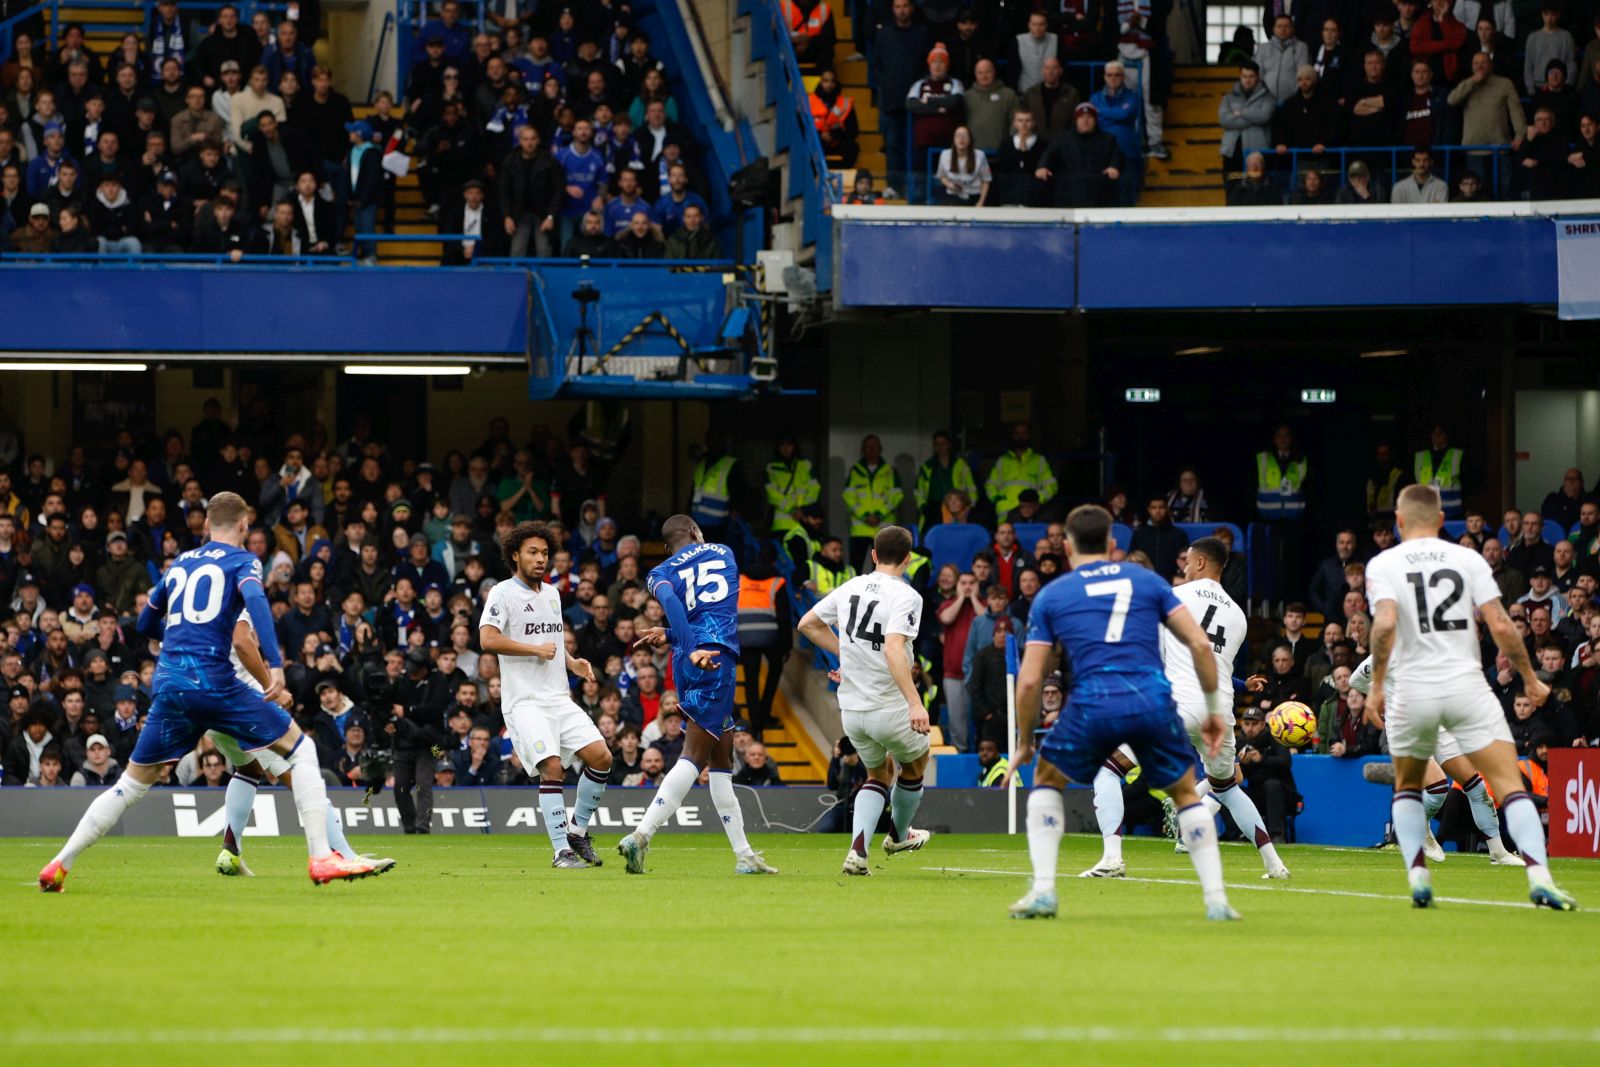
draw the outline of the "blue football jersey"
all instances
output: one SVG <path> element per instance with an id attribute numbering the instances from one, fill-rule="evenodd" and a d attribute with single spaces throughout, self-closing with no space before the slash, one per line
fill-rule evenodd
<path id="1" fill-rule="evenodd" d="M 740 582 L 737 564 L 731 550 L 725 545 L 710 543 L 691 544 L 650 571 L 646 584 L 654 596 L 661 585 L 669 587 L 683 606 L 689 618 L 690 634 L 672 634 L 675 649 L 684 653 L 700 647 L 717 646 L 737 654 L 740 648 L 737 637 L 737 619 Z"/>
<path id="2" fill-rule="evenodd" d="M 1052 582 L 1040 592 L 1030 610 L 1027 643 L 1031 644 L 1061 644 L 1071 659 L 1074 690 L 1086 677 L 1102 672 L 1164 675 L 1159 636 L 1168 616 L 1183 606 L 1167 583 L 1146 568 L 1130 563 L 1107 563 L 1088 564 Z"/>
<path id="3" fill-rule="evenodd" d="M 214 541 L 179 555 L 149 594 L 149 603 L 139 629 L 149 633 L 160 619 L 162 650 L 157 677 L 166 669 L 182 669 L 191 674 L 200 671 L 231 680 L 236 676 L 230 660 L 235 624 L 251 600 L 251 615 L 266 663 L 275 667 L 283 663 L 262 582 L 262 565 L 250 551 Z"/>

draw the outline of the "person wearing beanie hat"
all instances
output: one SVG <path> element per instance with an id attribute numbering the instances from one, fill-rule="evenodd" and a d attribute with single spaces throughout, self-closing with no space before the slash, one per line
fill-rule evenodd
<path id="1" fill-rule="evenodd" d="M 962 82 L 949 76 L 949 52 L 942 43 L 935 43 L 926 57 L 928 76 L 912 84 L 907 96 L 906 109 L 912 116 L 912 150 L 909 174 L 910 203 L 922 203 L 926 200 L 928 149 L 947 147 L 964 111 Z"/>
<path id="2" fill-rule="evenodd" d="M 1570 72 L 1566 63 L 1558 58 L 1549 60 L 1544 75 L 1544 81 L 1532 95 L 1530 112 L 1536 114 L 1539 109 L 1548 108 L 1552 113 L 1555 133 L 1563 145 L 1569 144 L 1578 137 L 1578 121 L 1582 110 L 1579 97 L 1570 80 Z"/>

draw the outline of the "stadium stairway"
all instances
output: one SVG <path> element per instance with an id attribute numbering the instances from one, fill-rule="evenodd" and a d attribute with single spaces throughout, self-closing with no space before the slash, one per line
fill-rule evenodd
<path id="1" fill-rule="evenodd" d="M 834 67 L 844 91 L 852 99 L 859 127 L 858 143 L 861 148 L 855 168 L 843 168 L 840 157 L 832 154 L 826 158 L 831 172 L 840 175 L 843 189 L 847 193 L 853 186 L 855 169 L 864 168 L 870 170 L 880 191 L 884 188 L 884 177 L 887 169 L 878 112 L 872 100 L 868 63 L 854 39 L 852 20 L 845 12 L 835 9 L 834 14 L 837 42 L 835 46 Z M 802 63 L 801 67 L 808 91 L 814 88 L 819 69 L 813 64 Z"/>
<path id="2" fill-rule="evenodd" d="M 144 38 L 147 21 L 144 6 L 131 2 L 123 3 L 102 1 L 88 6 L 63 6 L 54 9 L 46 8 L 41 14 L 47 28 L 51 26 L 53 19 L 59 19 L 61 27 L 76 22 L 85 26 L 85 43 L 104 63 L 117 50 L 125 33 L 132 31 Z M 17 5 L 19 10 L 29 5 Z"/>
<path id="3" fill-rule="evenodd" d="M 1172 157 L 1165 161 L 1148 158 L 1145 183 L 1138 207 L 1204 206 L 1223 206 L 1225 199 L 1220 151 L 1221 131 L 1217 122 L 1218 105 L 1237 79 L 1236 68 L 1201 65 L 1181 65 L 1176 68 L 1172 94 L 1165 108 L 1165 139 Z"/>
<path id="4" fill-rule="evenodd" d="M 782 779 L 788 785 L 825 786 L 830 755 L 819 750 L 810 736 L 798 720 L 781 688 L 774 701 L 773 714 L 780 724 L 779 728 L 763 731 L 761 738 L 774 762 L 778 765 Z M 744 698 L 744 670 L 740 668 L 737 704 L 747 720 L 751 717 Z M 767 668 L 764 662 L 761 668 L 764 677 Z"/>
<path id="5" fill-rule="evenodd" d="M 394 234 L 432 235 L 439 232 L 436 223 L 426 213 L 427 205 L 423 197 L 414 162 L 412 171 L 398 181 L 395 194 L 396 204 Z M 377 243 L 379 264 L 389 266 L 420 265 L 438 265 L 442 249 L 436 241 L 420 240 L 415 242 L 403 241 L 388 241 Z M 352 110 L 358 119 L 368 117 L 374 112 L 370 106 L 356 105 Z M 354 239 L 353 220 L 344 240 Z M 379 230 L 383 229 L 383 217 L 380 211 Z"/>

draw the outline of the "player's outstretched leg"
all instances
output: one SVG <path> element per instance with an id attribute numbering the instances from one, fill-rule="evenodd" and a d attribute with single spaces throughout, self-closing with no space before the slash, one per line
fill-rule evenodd
<path id="1" fill-rule="evenodd" d="M 314 884 L 321 885 L 338 880 L 355 880 L 375 874 L 375 865 L 360 857 L 342 855 L 331 850 L 327 832 L 329 804 L 313 744 L 296 728 L 272 746 L 273 750 L 286 757 L 292 793 L 306 839 L 309 854 L 308 873 Z"/>
<path id="2" fill-rule="evenodd" d="M 655 798 L 637 829 L 623 838 L 618 845 L 618 852 L 625 860 L 627 873 L 645 874 L 644 862 L 653 836 L 673 815 L 699 777 L 699 766 L 686 754 L 678 759 L 665 776 Z M 691 723 L 691 736 L 694 728 Z"/>
<path id="3" fill-rule="evenodd" d="M 130 763 L 120 779 L 93 800 L 65 845 L 38 875 L 40 889 L 47 892 L 63 892 L 67 874 L 76 858 L 113 828 L 126 810 L 145 796 L 159 773 L 158 767 Z"/>
<path id="4" fill-rule="evenodd" d="M 229 781 L 225 791 L 224 809 L 226 820 L 223 838 L 223 847 L 217 858 L 216 869 L 221 875 L 253 877 L 254 873 L 246 864 L 242 856 L 242 837 L 252 813 L 259 782 L 257 778 L 241 769 L 236 769 Z"/>
<path id="5" fill-rule="evenodd" d="M 843 863 L 842 874 L 853 876 L 866 876 L 871 874 L 868 858 L 871 839 L 884 810 L 889 801 L 889 792 L 884 783 L 874 778 L 870 778 L 856 794 L 851 833 L 851 842 Z"/>
<path id="6" fill-rule="evenodd" d="M 1467 797 L 1474 822 L 1479 832 L 1486 839 L 1492 865 L 1523 866 L 1521 858 L 1506 848 L 1500 832 L 1500 819 L 1482 776 L 1475 773 L 1461 786 Z"/>
<path id="7" fill-rule="evenodd" d="M 1235 780 L 1220 784 L 1214 780 L 1204 779 L 1196 783 L 1196 790 L 1210 815 L 1214 816 L 1223 806 L 1227 809 L 1241 833 L 1256 846 L 1265 867 L 1264 879 L 1287 879 L 1291 874 L 1278 855 L 1257 807 Z"/>
<path id="8" fill-rule="evenodd" d="M 1096 773 L 1092 783 L 1095 815 L 1102 839 L 1102 856 L 1096 864 L 1079 875 L 1085 878 L 1118 878 L 1126 876 L 1126 869 L 1122 851 L 1122 830 L 1125 814 L 1125 808 L 1122 789 L 1124 771 L 1114 762 L 1114 758 L 1108 758 Z"/>
<path id="9" fill-rule="evenodd" d="M 1196 791 L 1194 774 L 1191 770 L 1185 772 L 1182 778 L 1165 789 L 1171 796 L 1177 808 L 1176 816 L 1179 837 L 1185 844 L 1201 885 L 1208 920 L 1233 920 L 1241 918 L 1229 903 L 1224 886 L 1220 853 L 1213 816 Z"/>
<path id="10" fill-rule="evenodd" d="M 891 829 L 884 843 L 885 854 L 892 856 L 921 849 L 931 839 L 932 831 L 914 828 L 912 822 L 923 798 L 923 783 L 922 774 L 926 761 L 925 757 L 908 766 L 902 766 L 894 786 L 890 792 Z"/>
<path id="11" fill-rule="evenodd" d="M 1502 807 L 1508 831 L 1525 864 L 1530 890 L 1530 898 L 1535 905 L 1563 911 L 1577 910 L 1578 905 L 1574 898 L 1556 886 L 1548 867 L 1546 845 L 1543 828 L 1536 805 L 1526 791 L 1518 790 L 1503 796 Z"/>
<path id="12" fill-rule="evenodd" d="M 736 858 L 735 873 L 748 875 L 777 874 L 778 870 L 767 863 L 762 855 L 751 847 L 745 833 L 743 812 L 733 785 L 731 768 L 712 766 L 709 776 L 709 789 L 725 833 Z"/>
<path id="13" fill-rule="evenodd" d="M 1058 910 L 1056 884 L 1060 845 L 1064 830 L 1064 802 L 1062 790 L 1066 779 L 1045 761 L 1040 760 L 1036 770 L 1035 784 L 1028 797 L 1027 810 L 1027 830 L 1029 854 L 1033 875 L 1029 891 L 1009 908 L 1010 917 L 1018 919 L 1055 918 Z"/>

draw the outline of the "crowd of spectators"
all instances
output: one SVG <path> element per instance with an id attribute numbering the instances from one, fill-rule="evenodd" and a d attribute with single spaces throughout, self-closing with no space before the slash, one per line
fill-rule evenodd
<path id="1" fill-rule="evenodd" d="M 643 542 L 607 513 L 607 463 L 618 442 L 593 439 L 576 419 L 565 442 L 541 425 L 525 445 L 512 442 L 504 419 L 492 419 L 484 442 L 470 453 L 452 452 L 438 464 L 393 454 L 358 420 L 349 439 L 333 442 L 320 429 L 281 436 L 250 420 L 230 427 L 213 399 L 192 431 L 138 441 L 125 431 L 103 461 L 77 446 L 55 462 L 34 454 L 0 474 L 0 677 L 8 706 L 0 721 L 3 786 L 101 784 L 114 781 L 143 727 L 159 645 L 135 626 L 148 592 L 173 559 L 203 541 L 207 496 L 225 490 L 241 493 L 255 508 L 246 547 L 260 559 L 284 655 L 293 716 L 314 742 L 326 778 L 335 785 L 393 784 L 406 828 L 427 830 L 433 784 L 524 784 L 529 778 L 505 739 L 497 656 L 478 650 L 479 611 L 494 582 L 509 575 L 495 538 L 517 521 L 543 518 L 559 533 L 549 580 L 563 595 L 568 651 L 595 664 L 597 681 L 574 683 L 573 694 L 614 748 L 613 785 L 654 785 L 682 754 L 684 724 L 667 656 L 632 647 L 634 634 L 664 617 L 644 587 Z M 737 781 L 768 786 L 783 781 L 753 726 L 770 724 L 770 695 L 755 723 L 740 723 Z M 219 785 L 229 771 L 209 741 L 202 741 L 169 775 L 169 785 Z"/>
<path id="2" fill-rule="evenodd" d="M 1116 3 L 1069 2 L 1043 10 L 1008 4 L 963 6 L 876 0 L 852 14 L 857 43 L 866 51 L 888 168 L 885 196 L 956 205 L 1095 206 L 1132 205 L 1141 187 L 1145 156 L 1165 159 L 1161 104 L 1170 90 L 1172 63 L 1165 27 L 1171 4 L 1126 0 Z M 859 121 L 830 69 L 810 99 L 813 117 L 826 151 L 847 168 L 858 156 Z M 806 38 L 805 13 L 828 12 L 826 0 L 786 0 L 797 41 Z"/>
<path id="3" fill-rule="evenodd" d="M 1219 59 L 1238 63 L 1239 79 L 1218 106 L 1224 176 L 1230 205 L 1436 203 L 1522 198 L 1537 200 L 1600 196 L 1600 9 L 1553 0 L 1524 4 L 1402 0 L 1397 7 L 1382 1 L 1358 14 L 1277 13 L 1267 36 L 1248 57 L 1249 30 Z"/>
<path id="4" fill-rule="evenodd" d="M 414 168 L 438 232 L 466 237 L 441 249 L 442 262 L 458 265 L 506 255 L 720 258 L 694 139 L 680 120 L 664 66 L 626 4 L 584 3 L 565 8 L 522 6 L 476 33 L 462 21 L 458 0 L 445 0 L 419 32 L 402 102 L 381 91 L 361 119 L 290 16 L 275 25 L 264 11 L 245 24 L 234 6 L 223 6 L 208 26 L 163 0 L 150 39 L 131 30 L 111 55 L 96 55 L 78 24 L 63 25 L 54 53 L 35 34 L 20 32 L 0 71 L 0 241 L 13 253 L 193 253 L 245 257 L 349 254 L 375 262 L 376 242 L 352 249 L 348 236 L 395 229 L 397 178 Z"/>

